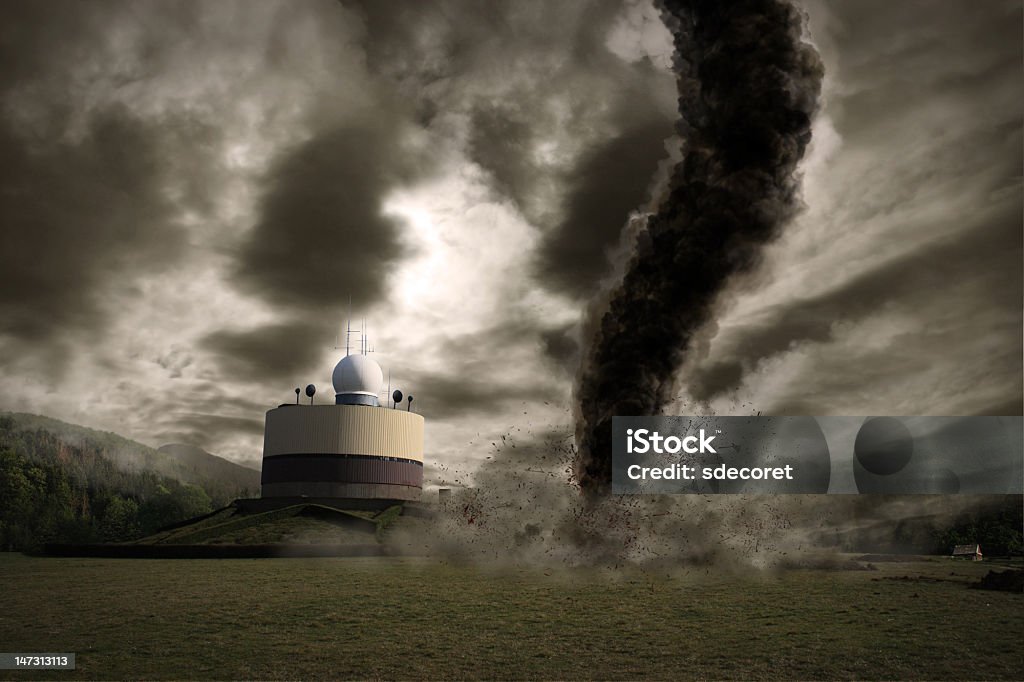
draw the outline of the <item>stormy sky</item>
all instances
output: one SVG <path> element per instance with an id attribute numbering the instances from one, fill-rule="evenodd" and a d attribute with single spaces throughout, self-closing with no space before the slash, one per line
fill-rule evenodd
<path id="1" fill-rule="evenodd" d="M 671 39 L 650 2 L 368 2 L 303 1 L 3 3 L 0 14 L 0 409 L 40 413 L 151 443 L 186 442 L 252 465 L 261 455 L 263 414 L 312 381 L 328 403 L 337 335 L 351 304 L 357 326 L 365 316 L 377 360 L 428 419 L 426 460 L 471 470 L 505 433 L 521 438 L 571 431 L 573 386 L 585 311 L 621 270 L 637 222 L 657 206 L 679 149 Z M 768 250 L 762 265 L 727 288 L 680 375 L 674 414 L 1022 414 L 1021 8 L 1019 2 L 804 2 L 810 35 L 825 64 L 823 102 L 803 168 L 805 209 Z"/>

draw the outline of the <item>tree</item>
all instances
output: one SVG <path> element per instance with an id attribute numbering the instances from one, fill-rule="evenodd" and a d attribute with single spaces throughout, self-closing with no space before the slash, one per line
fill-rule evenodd
<path id="1" fill-rule="evenodd" d="M 108 498 L 99 525 L 99 534 L 101 539 L 106 542 L 114 542 L 130 540 L 138 537 L 140 533 L 139 518 L 139 506 L 133 498 L 126 498 L 115 494 Z"/>
<path id="2" fill-rule="evenodd" d="M 35 506 L 34 489 L 25 471 L 27 463 L 22 457 L 9 450 L 0 451 L 0 547 L 9 551 L 29 545 L 32 540 L 30 528 L 30 521 Z"/>

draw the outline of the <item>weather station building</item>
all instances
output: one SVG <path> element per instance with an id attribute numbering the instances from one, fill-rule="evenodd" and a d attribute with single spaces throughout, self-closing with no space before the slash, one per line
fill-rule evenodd
<path id="1" fill-rule="evenodd" d="M 310 404 L 299 404 L 299 389 L 295 389 L 297 403 L 282 405 L 266 413 L 262 474 L 262 498 L 310 498 L 351 501 L 414 501 L 420 498 L 423 481 L 424 418 L 411 410 L 412 396 L 403 410 L 399 391 L 379 402 L 384 383 L 383 370 L 367 353 L 365 336 L 359 354 L 346 353 L 333 370 L 334 404 L 312 404 L 316 388 L 311 385 L 305 390 Z"/>

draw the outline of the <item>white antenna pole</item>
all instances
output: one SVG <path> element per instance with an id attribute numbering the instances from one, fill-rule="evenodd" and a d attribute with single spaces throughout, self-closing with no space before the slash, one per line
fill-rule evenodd
<path id="1" fill-rule="evenodd" d="M 349 354 L 349 350 L 351 329 L 351 297 L 350 295 L 349 305 L 349 309 L 347 322 L 346 333 L 346 356 L 350 355 Z"/>
<path id="2" fill-rule="evenodd" d="M 385 397 L 385 403 L 391 400 L 391 373 L 389 368 L 388 377 L 388 382 L 387 393 Z"/>

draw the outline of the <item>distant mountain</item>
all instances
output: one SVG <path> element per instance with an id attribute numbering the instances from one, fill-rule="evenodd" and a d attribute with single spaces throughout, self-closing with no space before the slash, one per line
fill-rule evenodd
<path id="1" fill-rule="evenodd" d="M 66 469 L 72 477 L 90 483 L 105 483 L 93 480 L 107 468 L 98 466 L 100 460 L 126 473 L 150 472 L 203 488 L 216 506 L 240 497 L 258 496 L 260 487 L 260 472 L 213 455 L 197 447 L 175 444 L 155 449 L 111 432 L 100 431 L 43 416 L 23 413 L 0 413 L 0 449 L 11 448 L 30 460 L 54 464 Z"/>
<path id="2" fill-rule="evenodd" d="M 167 475 L 174 476 L 185 482 L 197 484 L 212 481 L 217 481 L 227 484 L 234 483 L 241 486 L 243 490 L 248 489 L 253 496 L 257 496 L 260 487 L 261 475 L 260 471 L 229 461 L 197 447 L 185 444 L 167 444 L 158 448 L 156 452 L 169 458 L 165 462 L 173 464 L 173 471 L 169 469 L 163 472 Z"/>

